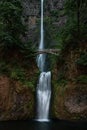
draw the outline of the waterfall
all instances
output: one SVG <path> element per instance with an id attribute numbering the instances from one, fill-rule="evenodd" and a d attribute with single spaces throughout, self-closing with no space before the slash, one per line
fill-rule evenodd
<path id="1" fill-rule="evenodd" d="M 43 0 L 41 0 L 41 28 L 40 33 L 41 31 L 40 38 L 41 36 L 40 41 L 39 47 L 40 51 L 42 49 L 44 49 L 44 35 L 43 22 Z M 45 54 L 40 54 L 37 59 L 37 63 L 39 68 L 42 72 L 44 71 L 45 59 Z"/>
<path id="2" fill-rule="evenodd" d="M 44 72 L 46 63 L 45 58 L 46 60 L 46 55 L 44 54 L 39 54 L 37 58 L 37 63 L 39 68 L 41 72 L 39 79 L 39 81 L 37 87 L 37 120 L 40 121 L 48 121 L 49 119 L 49 108 L 50 104 L 51 92 L 51 74 L 50 70 L 49 72 Z M 40 33 L 41 31 L 40 42 L 39 47 L 40 51 L 42 49 L 44 49 L 44 34 L 43 19 L 43 4 L 44 0 L 41 0 L 41 29 Z"/>

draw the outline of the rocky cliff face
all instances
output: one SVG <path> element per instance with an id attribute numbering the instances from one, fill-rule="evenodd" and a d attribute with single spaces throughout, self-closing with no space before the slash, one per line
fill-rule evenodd
<path id="1" fill-rule="evenodd" d="M 40 29 L 40 7 L 41 9 L 40 5 L 41 1 L 37 0 L 22 0 L 23 12 L 23 21 L 24 23 L 27 27 L 27 29 L 25 41 L 28 40 L 35 44 L 35 43 L 38 44 L 40 32 L 39 33 Z M 56 27 L 61 26 L 66 22 L 66 15 L 65 17 L 62 13 L 59 17 L 57 12 L 62 11 L 64 2 L 64 0 L 53 0 L 47 1 L 49 0 L 44 0 L 44 19 L 47 23 L 49 21 L 45 20 L 48 17 L 51 21 L 52 19 L 51 27 L 54 26 Z M 45 24 L 44 27 L 46 26 Z"/>
<path id="2" fill-rule="evenodd" d="M 26 118 L 31 117 L 33 116 L 34 104 L 34 94 L 32 90 L 33 89 L 27 88 L 29 87 L 24 86 L 19 82 L 11 80 L 11 79 L 6 76 L 0 76 L 0 120 L 11 120 L 24 119 L 28 119 Z"/>
<path id="3" fill-rule="evenodd" d="M 74 120 L 87 120 L 87 72 L 86 68 L 87 66 L 82 65 L 78 65 L 76 62 L 79 57 L 80 57 L 81 53 L 86 52 L 87 46 L 87 44 L 83 43 L 82 43 L 78 45 L 80 46 L 73 48 L 72 50 L 72 46 L 70 44 L 71 48 L 67 49 L 66 47 L 65 51 L 62 52 L 63 56 L 62 58 L 61 56 L 61 60 L 65 60 L 62 62 L 58 61 L 57 66 L 56 72 L 55 70 L 53 73 L 53 75 L 54 81 L 56 77 L 57 83 L 54 83 L 54 89 L 53 87 L 54 92 L 53 101 L 53 108 L 54 116 L 61 119 Z M 59 81 L 58 83 L 58 79 L 59 77 Z"/>
<path id="4" fill-rule="evenodd" d="M 10 54 L 6 55 L 3 60 L 0 56 L 0 121 L 7 120 L 24 120 L 26 119 L 35 117 L 35 97 L 35 89 L 38 75 L 38 71 L 39 72 L 35 62 L 33 58 L 25 59 L 25 57 L 23 57 L 23 54 L 16 50 L 16 52 L 10 51 Z"/>

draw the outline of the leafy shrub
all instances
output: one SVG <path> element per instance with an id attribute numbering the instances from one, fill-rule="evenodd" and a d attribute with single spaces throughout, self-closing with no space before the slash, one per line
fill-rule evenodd
<path id="1" fill-rule="evenodd" d="M 82 53 L 78 59 L 77 59 L 76 63 L 79 65 L 87 66 L 87 53 Z"/>
<path id="2" fill-rule="evenodd" d="M 85 0 L 84 1 L 80 0 L 78 1 L 72 0 L 68 1 L 70 0 L 65 0 L 64 7 L 63 11 L 65 16 L 66 16 L 66 21 L 65 25 L 62 25 L 64 26 L 58 28 L 59 32 L 58 30 L 58 41 L 62 44 L 63 48 L 67 43 L 74 44 L 78 43 L 79 41 L 84 40 L 84 41 L 87 40 L 87 15 L 84 14 L 87 12 L 87 1 Z M 61 16 L 61 13 L 60 14 Z"/>
<path id="3" fill-rule="evenodd" d="M 87 84 L 87 75 L 81 75 L 76 78 L 76 82 L 84 83 Z"/>
<path id="4" fill-rule="evenodd" d="M 20 35 L 24 33 L 24 24 L 23 26 L 21 18 L 22 14 L 22 7 L 20 1 L 21 0 L 15 0 L 17 1 L 13 0 L 1 0 L 0 3 L 0 44 L 4 43 L 4 46 L 8 48 L 9 46 L 9 48 L 14 46 L 18 46 L 19 45 L 21 41 L 20 39 Z"/>
<path id="5" fill-rule="evenodd" d="M 33 51 L 34 49 L 32 47 L 33 44 L 29 41 L 30 42 L 25 43 L 22 41 L 22 37 L 26 36 L 25 35 L 26 30 L 27 32 L 26 26 L 23 25 L 22 20 L 22 15 L 23 9 L 21 5 L 21 0 L 0 0 L 0 50 L 4 50 L 2 51 L 3 53 L 8 55 L 9 54 L 7 53 L 12 51 L 12 49 L 23 52 L 23 53 L 25 57 L 29 57 L 32 56 Z"/>
<path id="6" fill-rule="evenodd" d="M 5 61 L 0 61 L 0 74 L 8 74 L 9 72 L 8 67 Z"/>
<path id="7" fill-rule="evenodd" d="M 11 69 L 10 73 L 10 77 L 13 79 L 22 81 L 25 80 L 25 73 L 23 69 L 21 68 L 17 68 L 19 67 Z"/>

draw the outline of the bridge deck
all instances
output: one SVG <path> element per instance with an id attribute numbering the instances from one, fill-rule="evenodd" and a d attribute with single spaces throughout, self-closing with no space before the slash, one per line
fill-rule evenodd
<path id="1" fill-rule="evenodd" d="M 59 55 L 60 49 L 40 49 L 36 51 L 36 54 L 41 54 L 46 53 L 50 54 Z"/>

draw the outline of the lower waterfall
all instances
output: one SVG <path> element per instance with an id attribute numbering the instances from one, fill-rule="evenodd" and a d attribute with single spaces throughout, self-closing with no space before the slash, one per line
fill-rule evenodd
<path id="1" fill-rule="evenodd" d="M 50 104 L 51 92 L 51 72 L 46 72 L 48 73 L 45 72 L 43 72 L 40 74 L 39 83 L 37 87 L 37 108 L 38 106 L 37 111 L 37 117 L 38 121 L 48 121 L 49 117 L 49 108 Z"/>

